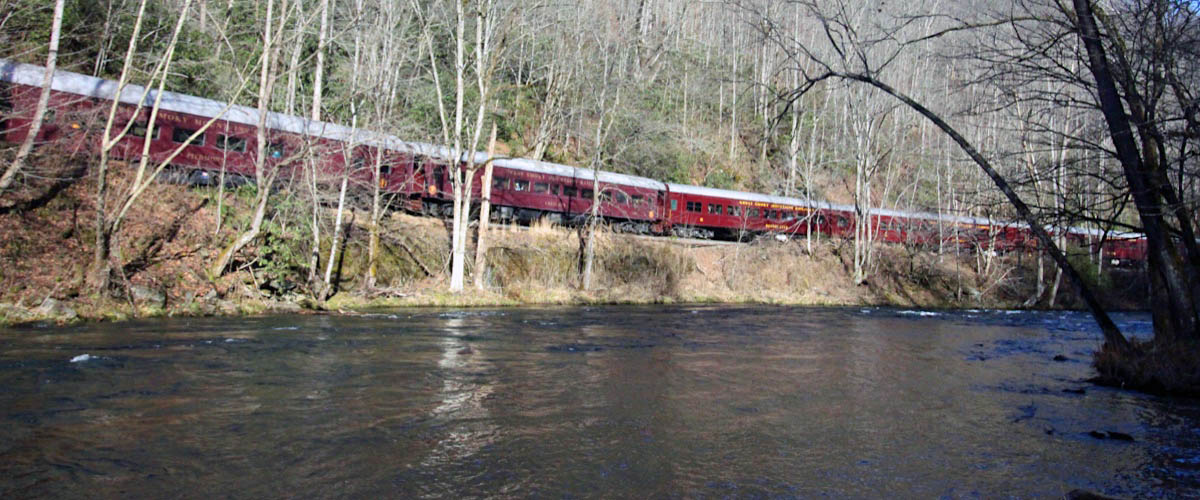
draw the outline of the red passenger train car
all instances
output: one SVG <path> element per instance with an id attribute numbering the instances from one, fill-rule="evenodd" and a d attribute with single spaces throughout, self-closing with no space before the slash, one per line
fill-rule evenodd
<path id="1" fill-rule="evenodd" d="M 589 217 L 595 188 L 600 190 L 598 214 L 620 231 L 700 238 L 740 239 L 760 234 L 803 235 L 810 232 L 849 238 L 860 222 L 856 207 L 794 198 L 662 182 L 653 179 L 525 159 L 501 158 L 494 160 L 491 199 L 497 219 L 527 222 L 542 218 L 565 224 L 578 223 Z M 110 152 L 114 159 L 133 162 L 145 155 L 155 163 L 171 161 L 170 179 L 198 184 L 214 184 L 223 176 L 231 184 L 253 181 L 259 152 L 257 133 L 260 117 L 259 110 L 171 92 L 158 92 L 128 84 L 118 96 L 116 82 L 58 70 L 54 75 L 49 109 L 36 141 L 54 142 L 67 153 L 98 154 L 111 101 L 119 101 L 114 130 L 127 132 Z M 448 216 L 452 199 L 451 165 L 460 169 L 467 158 L 443 147 L 406 141 L 389 135 L 271 112 L 266 115 L 265 166 L 289 177 L 316 171 L 317 183 L 336 184 L 344 174 L 359 193 L 378 188 L 396 197 L 404 210 Z M 877 241 L 909 245 L 958 245 L 969 250 L 994 252 L 1033 251 L 1038 246 L 1027 225 L 987 219 L 874 208 L 862 211 Z M 0 139 L 14 144 L 26 138 L 43 80 L 45 68 L 0 60 Z M 1063 236 L 1122 265 L 1146 260 L 1144 235 L 1073 227 Z M 483 171 L 479 168 L 473 183 L 472 196 L 481 197 Z M 160 97 L 158 114 L 151 124 L 151 109 Z M 472 153 L 477 165 L 488 159 L 484 153 Z"/>

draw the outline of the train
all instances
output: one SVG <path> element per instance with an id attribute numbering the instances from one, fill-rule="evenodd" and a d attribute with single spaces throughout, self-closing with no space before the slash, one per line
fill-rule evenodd
<path id="1" fill-rule="evenodd" d="M 598 200 L 598 216 L 618 231 L 649 235 L 736 240 L 766 236 L 793 238 L 811 234 L 837 238 L 850 238 L 864 218 L 877 242 L 1003 253 L 1037 251 L 1038 242 L 1025 223 L 966 216 L 875 208 L 860 211 L 853 205 L 660 181 L 656 179 L 530 159 L 494 157 L 490 200 L 496 220 L 520 223 L 543 219 L 562 224 L 578 224 L 590 217 L 593 199 Z M 189 184 L 242 183 L 255 179 L 259 110 L 163 90 L 154 128 L 147 125 L 158 92 L 129 84 L 118 94 L 115 81 L 59 70 L 54 73 L 48 110 L 35 142 L 55 143 L 73 153 L 96 153 L 113 98 L 120 102 L 113 127 L 129 131 L 109 152 L 112 159 L 135 162 L 147 149 L 150 161 L 163 162 L 181 145 L 164 177 Z M 394 199 L 396 208 L 419 214 L 447 216 L 452 205 L 451 169 L 489 160 L 484 152 L 456 154 L 446 147 L 404 140 L 388 134 L 268 111 L 264 166 L 295 178 L 307 167 L 327 178 L 345 177 L 359 194 L 378 188 Z M 29 133 L 46 68 L 0 59 L 0 141 L 19 144 Z M 1144 234 L 1068 226 L 1059 236 L 1117 265 L 1135 265 L 1147 259 Z M 476 169 L 471 196 L 482 198 L 483 169 Z M 195 133 L 216 117 L 202 135 Z"/>

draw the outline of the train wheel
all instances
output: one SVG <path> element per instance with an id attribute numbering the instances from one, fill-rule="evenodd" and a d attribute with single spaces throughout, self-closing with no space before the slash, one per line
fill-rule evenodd
<path id="1" fill-rule="evenodd" d="M 202 170 L 193 170 L 187 179 L 187 183 L 194 186 L 209 186 L 214 184 L 215 180 L 209 172 Z"/>

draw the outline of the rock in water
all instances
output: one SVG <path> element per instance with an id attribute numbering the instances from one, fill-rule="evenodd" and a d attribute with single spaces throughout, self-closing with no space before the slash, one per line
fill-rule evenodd
<path id="1" fill-rule="evenodd" d="M 1118 500 L 1116 498 L 1102 495 L 1081 489 L 1077 489 L 1069 492 L 1063 497 L 1066 500 Z"/>
<path id="2" fill-rule="evenodd" d="M 1119 432 L 1107 431 L 1107 435 L 1109 439 L 1132 442 L 1134 439 L 1131 435 Z"/>

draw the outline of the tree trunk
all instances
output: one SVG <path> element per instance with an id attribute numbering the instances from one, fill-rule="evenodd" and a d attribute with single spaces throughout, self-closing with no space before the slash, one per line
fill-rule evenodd
<path id="1" fill-rule="evenodd" d="M 490 218 L 490 199 L 497 130 L 497 126 L 493 122 L 488 147 L 488 154 L 481 188 L 482 194 L 474 266 L 474 285 L 482 291 L 486 286 L 485 271 L 486 261 L 487 241 Z"/>
<path id="2" fill-rule="evenodd" d="M 116 137 L 112 137 L 112 132 L 120 102 L 117 98 L 111 102 L 103 133 L 99 162 L 97 168 L 97 175 L 95 199 L 96 211 L 93 261 L 89 275 L 89 286 L 96 291 L 104 291 L 109 287 L 110 269 L 109 259 L 112 238 L 107 229 L 107 181 L 108 165 L 112 148 L 123 138 L 128 129 L 128 125 Z M 132 28 L 132 32 L 115 92 L 118 96 L 126 88 L 133 58 L 141 32 L 147 0 L 142 0 Z"/>
<path id="3" fill-rule="evenodd" d="M 23 168 L 25 160 L 31 152 L 42 124 L 49 101 L 54 73 L 56 66 L 64 5 L 64 0 L 56 0 L 54 7 L 53 18 L 46 65 L 42 87 L 33 118 L 26 135 L 14 159 L 2 176 L 0 176 L 0 195 L 10 187 L 19 171 Z"/>
<path id="4" fill-rule="evenodd" d="M 215 279 L 223 275 L 234 255 L 258 236 L 265 216 L 276 169 L 272 168 L 268 173 L 267 156 L 267 121 L 268 105 L 272 96 L 275 79 L 271 71 L 275 65 L 277 48 L 272 31 L 274 0 L 267 0 L 267 6 L 264 32 L 264 49 L 259 81 L 258 111 L 258 120 L 256 133 L 257 153 L 255 159 L 255 169 L 257 193 L 256 208 L 250 227 L 238 236 L 226 249 L 221 252 L 209 271 L 210 278 Z M 284 24 L 281 19 L 280 26 Z"/>
<path id="5" fill-rule="evenodd" d="M 600 191 L 601 187 L 598 178 L 598 169 L 593 168 L 593 181 L 592 185 L 593 195 L 587 223 L 587 227 L 584 253 L 584 266 L 582 280 L 582 290 L 587 291 L 591 290 L 595 252 L 595 239 L 599 217 L 599 207 Z"/>
<path id="6" fill-rule="evenodd" d="M 322 108 L 321 101 L 323 90 L 323 79 L 325 60 L 325 48 L 327 43 L 329 4 L 331 0 L 322 0 L 320 5 L 321 15 L 318 38 L 316 66 L 314 73 L 313 96 L 311 112 L 311 119 L 318 122 L 321 118 Z"/>
<path id="7" fill-rule="evenodd" d="M 450 168 L 453 192 L 452 250 L 451 263 L 450 291 L 456 293 L 462 292 L 464 288 L 464 275 L 465 269 L 462 249 L 464 245 L 461 239 L 465 216 L 462 212 L 463 184 L 463 169 L 461 160 L 463 156 L 462 137 L 464 106 L 464 84 L 466 68 L 464 57 L 466 15 L 464 13 L 462 0 L 455 3 L 456 13 L 455 50 L 455 104 L 453 138 L 454 144 Z"/>
<path id="8" fill-rule="evenodd" d="M 365 284 L 366 288 L 371 289 L 376 287 L 378 274 L 379 227 L 382 215 L 381 192 L 383 179 L 382 175 L 383 149 L 376 149 L 373 180 L 371 218 L 369 227 L 368 248 L 368 263 Z"/>
<path id="9" fill-rule="evenodd" d="M 1197 329 L 1200 319 L 1194 298 L 1195 269 L 1187 269 L 1166 231 L 1163 219 L 1162 193 L 1142 158 L 1113 76 L 1095 21 L 1090 0 L 1074 0 L 1076 28 L 1088 54 L 1088 66 L 1095 79 L 1101 108 L 1141 220 L 1147 242 L 1148 270 L 1153 285 L 1151 298 L 1156 338 L 1169 341 L 1180 338 L 1196 338 L 1200 333 Z"/>
<path id="10" fill-rule="evenodd" d="M 339 194 L 339 198 L 329 255 L 326 262 L 326 268 L 323 281 L 324 287 L 320 297 L 326 300 L 332 294 L 334 287 L 332 280 L 334 267 L 341 244 L 341 235 L 343 231 L 343 219 L 350 166 L 349 162 L 344 168 Z"/>

